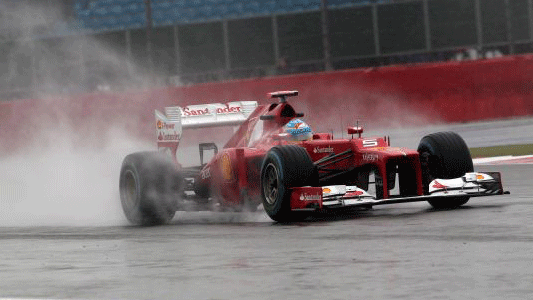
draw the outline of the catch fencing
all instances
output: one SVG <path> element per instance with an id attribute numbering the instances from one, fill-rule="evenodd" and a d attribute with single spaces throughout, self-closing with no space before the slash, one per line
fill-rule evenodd
<path id="1" fill-rule="evenodd" d="M 520 117 L 533 115 L 533 54 L 472 61 L 437 63 L 429 63 L 294 75 L 201 84 L 192 86 L 165 88 L 123 93 L 91 93 L 73 97 L 23 100 L 0 103 L 0 133 L 1 147 L 3 151 L 15 150 L 36 140 L 47 130 L 59 127 L 65 128 L 79 136 L 79 144 L 83 147 L 84 137 L 95 137 L 103 142 L 110 128 L 119 126 L 129 136 L 155 141 L 155 128 L 153 110 L 172 105 L 184 105 L 242 100 L 257 100 L 264 105 L 273 100 L 266 97 L 268 92 L 280 90 L 300 90 L 300 96 L 290 100 L 297 110 L 306 113 L 306 119 L 315 131 L 339 132 L 342 128 L 360 123 L 368 129 L 377 129 L 404 126 Z"/>

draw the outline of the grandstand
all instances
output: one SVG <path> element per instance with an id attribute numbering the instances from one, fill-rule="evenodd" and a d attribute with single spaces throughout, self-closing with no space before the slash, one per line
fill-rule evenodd
<path id="1" fill-rule="evenodd" d="M 510 54 L 532 52 L 533 11 L 532 0 L 3 0 L 0 4 L 0 24 L 3 34 L 0 40 L 0 67 L 2 79 L 0 87 L 7 99 L 5 90 L 17 97 L 33 92 L 82 92 L 102 88 L 113 90 L 139 86 L 139 80 L 146 82 L 146 75 L 151 76 L 150 84 L 185 84 L 219 80 L 307 72 L 451 59 L 459 52 L 471 51 Z"/>
<path id="2" fill-rule="evenodd" d="M 153 26 L 166 26 L 178 24 L 196 23 L 228 19 L 237 19 L 249 17 L 267 16 L 274 14 L 319 10 L 321 6 L 321 0 L 199 0 L 151 0 Z M 93 1 L 77 0 L 74 5 L 76 15 L 85 28 L 97 31 L 102 30 L 118 30 L 140 28 L 146 26 L 146 7 L 145 0 L 99 0 Z M 361 0 L 329 0 L 328 7 L 335 8 L 370 4 L 377 1 Z"/>

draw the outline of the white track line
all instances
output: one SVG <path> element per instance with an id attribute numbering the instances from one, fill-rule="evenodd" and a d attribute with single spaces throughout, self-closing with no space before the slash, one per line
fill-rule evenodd
<path id="1" fill-rule="evenodd" d="M 474 164 L 478 165 L 487 164 L 532 164 L 533 162 L 533 155 L 516 156 L 508 155 L 506 156 L 491 157 L 485 158 L 479 158 L 473 159 Z"/>

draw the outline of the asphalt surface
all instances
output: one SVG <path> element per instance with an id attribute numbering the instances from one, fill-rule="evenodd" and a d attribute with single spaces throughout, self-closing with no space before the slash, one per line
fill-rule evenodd
<path id="1" fill-rule="evenodd" d="M 460 209 L 444 211 L 432 210 L 426 202 L 376 207 L 372 210 L 343 215 L 333 215 L 294 224 L 278 224 L 271 221 L 262 212 L 242 214 L 234 213 L 180 213 L 169 226 L 146 228 L 124 226 L 108 227 L 0 227 L 0 295 L 4 297 L 110 299 L 359 299 L 529 299 L 533 294 L 533 201 L 532 189 L 526 180 L 533 177 L 533 168 L 528 165 L 496 166 L 503 174 L 504 184 L 513 195 L 473 199 Z M 492 165 L 477 169 L 495 169 Z"/>
<path id="2" fill-rule="evenodd" d="M 263 211 L 252 213 L 179 213 L 169 226 L 144 228 L 124 225 L 82 226 L 0 226 L 0 298 L 109 299 L 455 299 L 531 299 L 533 294 L 533 189 L 530 182 L 533 175 L 533 165 L 476 166 L 479 171 L 501 171 L 505 187 L 512 195 L 476 198 L 457 210 L 433 210 L 426 202 L 381 206 L 370 210 L 341 215 L 331 215 L 293 224 L 279 224 L 271 221 Z M 36 194 L 37 201 L 49 201 Z M 71 200 L 76 201 L 76 194 L 71 192 Z M 73 217 L 80 211 L 68 211 Z"/>
<path id="3" fill-rule="evenodd" d="M 533 144 L 533 118 L 523 117 L 525 118 L 512 119 L 506 120 L 469 123 L 445 124 L 429 126 L 409 127 L 402 128 L 400 127 L 382 130 L 375 130 L 372 128 L 366 128 L 365 136 L 371 135 L 382 136 L 387 135 L 391 137 L 391 146 L 406 147 L 416 149 L 421 138 L 428 134 L 441 131 L 454 131 L 461 135 L 469 147 L 483 147 L 503 145 L 524 144 Z M 338 132 L 335 136 L 339 136 Z M 348 136 L 344 133 L 344 137 Z"/>

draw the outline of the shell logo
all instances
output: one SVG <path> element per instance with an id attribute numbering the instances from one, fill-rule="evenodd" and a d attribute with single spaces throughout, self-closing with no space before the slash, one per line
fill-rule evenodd
<path id="1" fill-rule="evenodd" d="M 225 181 L 229 181 L 232 180 L 233 176 L 231 161 L 229 154 L 225 153 L 226 154 L 222 155 L 220 162 L 220 167 L 222 175 L 222 177 Z"/>

